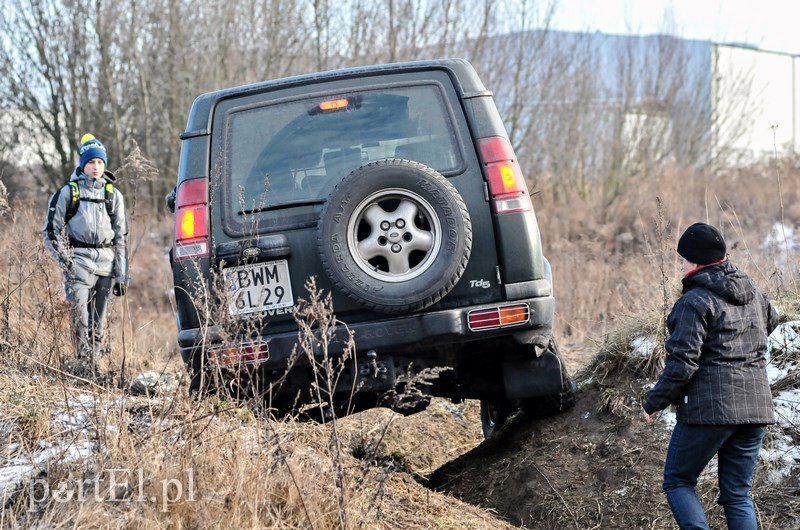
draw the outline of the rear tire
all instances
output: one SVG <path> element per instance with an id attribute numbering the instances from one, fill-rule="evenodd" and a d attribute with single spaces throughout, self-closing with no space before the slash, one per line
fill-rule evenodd
<path id="1" fill-rule="evenodd" d="M 572 408 L 575 403 L 575 398 L 576 384 L 569 378 L 567 389 L 563 393 L 533 398 L 529 398 L 521 400 L 521 407 L 523 411 L 527 416 L 535 418 L 542 418 L 558 414 Z"/>
<path id="2" fill-rule="evenodd" d="M 219 390 L 217 385 L 218 381 L 218 376 L 214 372 L 205 369 L 206 362 L 204 357 L 204 353 L 200 348 L 189 353 L 182 352 L 182 355 L 189 379 L 189 396 L 195 398 L 202 398 L 208 395 L 216 393 Z"/>
<path id="3" fill-rule="evenodd" d="M 508 420 L 517 410 L 508 399 L 502 398 L 503 399 L 485 400 L 480 400 L 480 414 L 482 430 L 485 439 L 492 437 L 506 424 Z"/>

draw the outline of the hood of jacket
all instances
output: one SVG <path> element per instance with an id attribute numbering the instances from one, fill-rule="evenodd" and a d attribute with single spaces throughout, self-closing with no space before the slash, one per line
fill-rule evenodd
<path id="1" fill-rule="evenodd" d="M 683 294 L 697 287 L 702 287 L 711 291 L 733 304 L 738 305 L 744 305 L 753 301 L 758 291 L 756 285 L 750 277 L 741 271 L 727 259 L 725 262 L 701 269 L 690 276 L 683 279 Z"/>

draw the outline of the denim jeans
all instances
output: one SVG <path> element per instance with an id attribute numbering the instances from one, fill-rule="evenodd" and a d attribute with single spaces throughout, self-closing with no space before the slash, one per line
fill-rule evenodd
<path id="1" fill-rule="evenodd" d="M 664 474 L 663 488 L 675 519 L 681 529 L 709 529 L 703 508 L 695 491 L 698 477 L 714 455 L 718 455 L 719 504 L 723 507 L 729 530 L 757 530 L 756 514 L 750 494 L 752 478 L 766 428 L 760 425 L 690 425 L 678 422 L 674 429 L 667 453 Z"/>

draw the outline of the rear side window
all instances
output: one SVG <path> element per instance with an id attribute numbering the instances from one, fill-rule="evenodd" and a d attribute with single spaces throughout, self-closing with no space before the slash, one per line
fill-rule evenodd
<path id="1" fill-rule="evenodd" d="M 409 86 L 396 86 L 335 93 L 233 109 L 226 114 L 224 174 L 225 200 L 229 213 L 240 216 L 262 212 L 284 212 L 273 216 L 274 221 L 288 214 L 285 208 L 322 203 L 338 182 L 351 171 L 369 162 L 387 158 L 401 158 L 419 161 L 445 174 L 456 170 L 463 164 L 458 141 L 441 85 L 432 84 Z"/>

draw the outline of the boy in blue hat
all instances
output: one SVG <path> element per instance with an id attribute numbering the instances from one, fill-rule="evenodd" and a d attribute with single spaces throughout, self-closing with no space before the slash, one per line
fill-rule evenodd
<path id="1" fill-rule="evenodd" d="M 82 137 L 79 149 L 80 164 L 71 175 L 69 183 L 54 193 L 50 199 L 48 211 L 43 230 L 44 243 L 64 272 L 66 297 L 72 307 L 72 320 L 77 359 L 68 362 L 65 369 L 79 376 L 96 375 L 98 359 L 101 355 L 106 314 L 110 294 L 121 296 L 125 294 L 127 283 L 127 227 L 123 195 L 114 186 L 115 176 L 106 170 L 107 154 L 104 145 L 90 133 Z"/>

